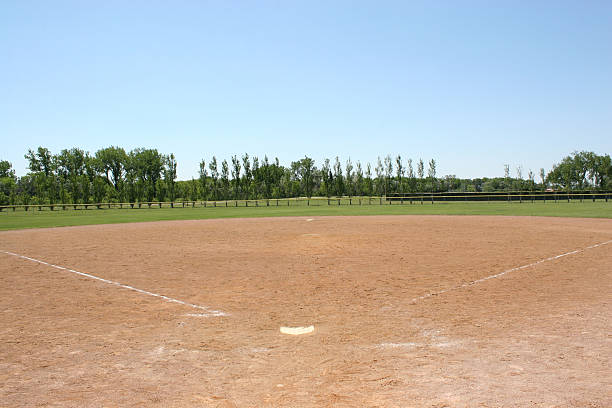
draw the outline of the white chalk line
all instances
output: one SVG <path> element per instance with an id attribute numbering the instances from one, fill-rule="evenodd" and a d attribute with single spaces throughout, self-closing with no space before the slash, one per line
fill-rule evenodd
<path id="1" fill-rule="evenodd" d="M 23 259 L 45 265 L 56 269 L 61 270 L 103 282 L 107 284 L 116 286 L 150 296 L 159 298 L 172 303 L 176 303 L 196 309 L 205 311 L 206 312 L 197 314 L 198 317 L 208 317 L 227 316 L 228 314 L 224 312 L 216 310 L 212 310 L 207 307 L 190 303 L 177 299 L 148 291 L 114 281 L 106 279 L 90 274 L 78 271 L 72 269 L 57 265 L 33 258 L 11 252 L 2 250 L 0 252 Z"/>
<path id="2" fill-rule="evenodd" d="M 537 265 L 564 257 L 576 254 L 591 249 L 612 243 L 612 240 L 610 240 L 583 248 L 547 258 L 525 265 L 509 269 L 499 273 L 475 280 L 443 290 L 426 294 L 415 298 L 410 301 L 410 303 L 415 303 L 420 300 L 423 300 L 430 297 L 439 295 L 471 286 L 491 279 L 498 278 L 509 273 L 529 268 Z"/>

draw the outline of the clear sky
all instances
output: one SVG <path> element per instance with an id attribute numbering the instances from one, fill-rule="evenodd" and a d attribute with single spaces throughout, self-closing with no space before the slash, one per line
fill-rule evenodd
<path id="1" fill-rule="evenodd" d="M 150 147 L 177 155 L 179 179 L 197 178 L 198 162 L 215 154 L 219 160 L 241 153 L 279 158 L 284 165 L 307 155 L 320 164 L 325 157 L 375 162 L 377 156 L 401 154 L 405 158 L 437 159 L 438 175 L 455 174 L 460 177 L 503 176 L 503 164 L 540 172 L 576 149 L 612 154 L 612 1 L 405 1 L 150 1 L 55 1 L 3 0 L 0 7 L 0 159 L 11 161 L 18 175 L 26 174 L 25 151 L 42 145 L 57 153 L 63 148 L 80 147 L 91 152 L 114 144 L 125 148 Z"/>

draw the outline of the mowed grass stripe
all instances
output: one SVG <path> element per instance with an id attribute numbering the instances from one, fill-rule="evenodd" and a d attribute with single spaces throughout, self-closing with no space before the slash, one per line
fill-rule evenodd
<path id="1" fill-rule="evenodd" d="M 485 215 L 574 217 L 591 218 L 612 218 L 612 202 L 590 202 L 553 203 L 490 203 L 470 202 L 381 205 L 303 206 L 258 207 L 176 208 L 124 209 L 41 211 L 36 210 L 11 212 L 0 212 L 0 230 L 105 224 L 175 220 L 188 220 L 222 218 L 275 217 L 288 216 L 387 215 Z"/>

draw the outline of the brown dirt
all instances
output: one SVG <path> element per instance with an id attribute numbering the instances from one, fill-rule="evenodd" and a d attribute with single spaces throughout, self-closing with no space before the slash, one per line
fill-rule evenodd
<path id="1" fill-rule="evenodd" d="M 0 252 L 0 406 L 295 407 L 525 407 L 612 407 L 611 342 L 612 244 L 597 247 L 412 303 L 411 299 L 526 264 L 612 239 L 612 220 L 502 217 L 385 216 L 377 217 L 337 217 L 253 219 L 186 221 L 96 226 L 1 232 L 0 248 L 228 313 L 227 317 L 192 317 L 196 310 L 15 257 Z M 280 326 L 316 326 L 313 334 L 294 336 L 280 334 Z"/>

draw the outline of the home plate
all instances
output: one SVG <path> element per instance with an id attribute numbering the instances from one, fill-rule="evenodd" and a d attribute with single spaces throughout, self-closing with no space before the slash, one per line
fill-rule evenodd
<path id="1" fill-rule="evenodd" d="M 308 222 L 310 222 L 314 220 L 315 219 L 310 218 L 305 220 Z"/>
<path id="2" fill-rule="evenodd" d="M 310 333 L 314 331 L 314 327 L 312 324 L 311 326 L 305 327 L 280 327 L 280 332 L 284 334 L 295 335 L 300 335 Z"/>

